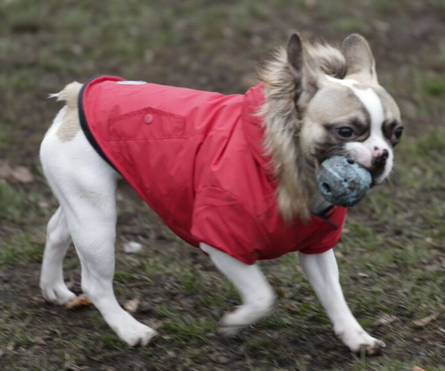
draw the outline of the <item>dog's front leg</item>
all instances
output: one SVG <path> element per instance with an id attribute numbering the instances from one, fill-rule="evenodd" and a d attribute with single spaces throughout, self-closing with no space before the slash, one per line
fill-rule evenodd
<path id="1" fill-rule="evenodd" d="M 275 299 L 275 295 L 269 283 L 257 265 L 247 265 L 232 257 L 208 245 L 201 243 L 200 248 L 208 254 L 216 266 L 234 285 L 238 290 L 243 300 L 243 304 L 233 311 L 225 314 L 221 321 L 220 331 L 223 335 L 232 336 L 236 334 L 245 327 L 250 325 L 267 316 L 272 310 Z"/>
<path id="2" fill-rule="evenodd" d="M 342 290 L 339 281 L 339 272 L 333 249 L 321 254 L 310 255 L 299 253 L 299 257 L 304 271 L 308 278 L 317 296 L 321 302 L 333 324 L 336 335 L 349 347 L 351 351 L 358 353 L 364 350 L 369 355 L 378 353 L 386 346 L 383 342 L 370 336 L 360 325 L 351 312 L 344 298 Z"/>

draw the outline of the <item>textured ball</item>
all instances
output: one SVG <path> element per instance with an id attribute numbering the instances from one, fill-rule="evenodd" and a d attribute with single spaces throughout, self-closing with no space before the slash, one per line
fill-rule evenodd
<path id="1" fill-rule="evenodd" d="M 367 193 L 370 189 L 372 184 L 372 177 L 369 171 L 353 160 L 340 156 L 333 156 L 322 163 L 316 177 L 318 182 L 319 188 L 321 193 L 326 200 L 332 204 L 347 207 L 357 204 L 361 199 L 365 197 Z"/>

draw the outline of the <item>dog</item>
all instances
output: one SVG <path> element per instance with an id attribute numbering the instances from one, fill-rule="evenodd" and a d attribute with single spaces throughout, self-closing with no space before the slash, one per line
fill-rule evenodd
<path id="1" fill-rule="evenodd" d="M 311 43 L 295 33 L 259 73 L 260 83 L 243 95 L 227 95 L 125 80 L 108 76 L 98 77 L 85 84 L 71 83 L 55 97 L 65 103 L 41 143 L 40 157 L 45 176 L 61 206 L 49 220 L 40 281 L 43 296 L 47 302 L 63 305 L 76 297 L 64 284 L 62 262 L 72 240 L 81 260 L 83 290 L 118 337 L 130 345 L 146 345 L 157 335 L 156 331 L 137 321 L 117 303 L 113 288 L 117 180 L 122 176 L 177 235 L 203 251 L 239 291 L 244 304 L 222 317 L 220 330 L 224 335 L 231 335 L 267 316 L 273 308 L 276 295 L 255 261 L 273 258 L 297 250 L 303 270 L 332 322 L 335 333 L 352 352 L 379 353 L 386 344 L 367 333 L 353 316 L 343 296 L 333 248 L 340 237 L 347 210 L 330 204 L 321 197 L 314 176 L 321 162 L 334 155 L 344 155 L 371 171 L 374 185 L 382 184 L 392 171 L 395 147 L 400 140 L 403 132 L 399 109 L 394 100 L 378 82 L 374 58 L 368 43 L 361 35 L 349 35 L 339 48 L 323 43 Z"/>

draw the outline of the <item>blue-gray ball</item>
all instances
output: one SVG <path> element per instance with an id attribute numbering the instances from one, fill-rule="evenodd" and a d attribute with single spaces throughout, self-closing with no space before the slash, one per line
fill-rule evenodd
<path id="1" fill-rule="evenodd" d="M 333 156 L 322 163 L 316 176 L 321 194 L 329 202 L 335 205 L 347 207 L 357 204 L 360 200 L 364 198 L 371 187 L 372 183 L 372 177 L 369 171 L 355 161 L 342 156 Z"/>

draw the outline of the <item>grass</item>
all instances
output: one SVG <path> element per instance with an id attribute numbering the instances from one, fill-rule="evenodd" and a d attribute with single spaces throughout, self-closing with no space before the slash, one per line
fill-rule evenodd
<path id="1" fill-rule="evenodd" d="M 5 149 L 14 143 L 13 138 L 13 125 L 0 122 L 0 149 Z"/>
<path id="2" fill-rule="evenodd" d="M 429 95 L 434 96 L 440 97 L 445 95 L 445 82 L 441 76 L 437 75 L 429 75 L 431 76 L 426 76 L 422 81 L 422 86 L 425 93 Z"/>
<path id="3" fill-rule="evenodd" d="M 0 179 L 0 203 L 2 206 L 0 209 L 0 220 L 4 220 L 13 221 L 21 218 L 24 214 L 28 204 L 26 195 L 22 192 L 18 191 L 12 186 L 8 184 L 4 179 Z"/>
<path id="4" fill-rule="evenodd" d="M 165 333 L 165 336 L 171 337 L 180 343 L 188 343 L 195 340 L 205 341 L 205 337 L 216 329 L 215 323 L 213 320 L 206 318 L 195 318 L 191 316 L 187 316 L 177 314 L 173 316 L 163 325 L 161 330 Z"/>
<path id="5" fill-rule="evenodd" d="M 1 342 L 7 345 L 6 347 L 19 343 L 23 346 L 28 346 L 34 344 L 34 340 L 32 338 L 26 330 L 30 323 L 32 319 L 32 314 L 28 313 L 22 313 L 18 314 L 12 312 L 10 307 L 3 305 L 2 312 L 0 315 L 0 323 L 2 330 L 0 337 Z M 20 325 L 16 324 L 18 319 L 20 321 Z"/>
<path id="6" fill-rule="evenodd" d="M 40 261 L 42 257 L 43 247 L 41 242 L 36 241 L 33 235 L 29 233 L 17 233 L 8 239 L 1 241 L 2 243 L 0 251 L 0 266 L 15 263 L 21 263 L 31 261 Z"/>
<path id="7" fill-rule="evenodd" d="M 363 20 L 361 20 L 354 18 L 349 18 L 347 19 L 342 19 L 337 22 L 337 26 L 339 30 L 350 33 L 361 33 L 369 31 L 369 26 L 367 22 Z"/>

